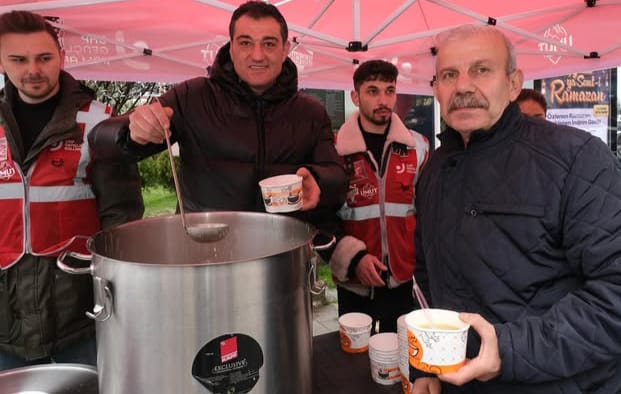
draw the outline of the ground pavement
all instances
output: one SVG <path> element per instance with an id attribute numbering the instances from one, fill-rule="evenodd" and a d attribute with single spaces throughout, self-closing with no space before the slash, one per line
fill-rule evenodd
<path id="1" fill-rule="evenodd" d="M 317 298 L 313 297 L 313 336 L 321 335 L 329 332 L 338 331 L 338 309 L 337 298 L 335 289 L 327 289 L 326 294 L 322 297 Z"/>

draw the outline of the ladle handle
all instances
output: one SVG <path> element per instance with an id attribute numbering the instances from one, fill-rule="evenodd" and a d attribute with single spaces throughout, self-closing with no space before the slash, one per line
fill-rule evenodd
<path id="1" fill-rule="evenodd" d="M 429 306 L 427 301 L 422 291 L 418 285 L 413 275 L 412 293 L 419 303 L 422 309 L 429 309 Z"/>
<path id="2" fill-rule="evenodd" d="M 319 279 L 318 267 L 319 261 L 319 256 L 312 256 L 310 262 L 310 269 L 308 275 L 308 277 L 310 288 L 311 295 L 320 296 L 326 291 L 327 285 L 323 280 Z"/>
<path id="3" fill-rule="evenodd" d="M 184 207 L 182 197 L 180 193 L 180 188 L 175 165 L 172 149 L 169 136 L 168 130 L 165 130 L 164 133 L 167 146 L 168 154 L 170 162 L 175 188 L 178 202 L 181 216 L 182 224 L 185 230 L 187 227 L 185 222 Z"/>

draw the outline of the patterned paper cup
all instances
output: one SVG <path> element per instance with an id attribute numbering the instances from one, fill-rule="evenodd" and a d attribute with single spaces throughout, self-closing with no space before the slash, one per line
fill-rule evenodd
<path id="1" fill-rule="evenodd" d="M 340 345 L 342 350 L 349 353 L 361 353 L 367 351 L 371 331 L 372 321 L 372 317 L 364 313 L 352 312 L 341 315 L 339 319 Z"/>
<path id="2" fill-rule="evenodd" d="M 409 364 L 422 371 L 430 373 L 439 374 L 457 371 L 465 362 L 466 347 L 469 325 L 458 318 L 458 312 L 439 309 L 429 309 L 425 311 L 421 309 L 407 314 L 405 319 L 407 327 Z"/>
<path id="3" fill-rule="evenodd" d="M 302 206 L 303 202 L 302 183 L 302 177 L 292 174 L 288 174 L 271 177 L 264 179 L 259 182 L 266 211 L 271 213 L 280 212 L 289 212 L 299 210 Z"/>

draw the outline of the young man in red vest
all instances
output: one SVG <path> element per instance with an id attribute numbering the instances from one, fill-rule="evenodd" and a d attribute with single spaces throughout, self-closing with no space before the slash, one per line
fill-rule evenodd
<path id="1" fill-rule="evenodd" d="M 344 157 L 349 175 L 349 189 L 346 202 L 338 213 L 345 225 L 346 236 L 339 241 L 330 261 L 332 272 L 337 282 L 339 315 L 349 312 L 363 312 L 372 316 L 374 322 L 379 320 L 379 332 L 396 332 L 398 316 L 413 310 L 415 306 L 412 296 L 412 277 L 415 261 L 415 252 L 413 243 L 416 218 L 414 204 L 416 181 L 429 153 L 429 143 L 423 135 L 408 129 L 393 111 L 397 98 L 396 86 L 398 71 L 393 64 L 380 60 L 371 60 L 360 65 L 353 76 L 355 90 L 351 92 L 352 102 L 360 108 L 343 125 L 337 133 L 336 142 L 337 152 Z"/>
<path id="2" fill-rule="evenodd" d="M 56 256 L 65 249 L 80 251 L 84 249 L 84 239 L 103 228 L 142 217 L 143 209 L 137 166 L 121 162 L 97 162 L 91 155 L 86 136 L 94 125 L 110 116 L 110 107 L 94 101 L 94 94 L 62 70 L 64 57 L 56 32 L 41 16 L 26 11 L 14 11 L 0 15 L 0 64 L 6 76 L 6 85 L 0 93 L 0 222 L 4 226 L 0 236 L 0 370 L 39 363 L 58 362 L 96 363 L 94 325 L 84 314 L 93 307 L 92 279 L 88 276 L 70 276 L 56 268 Z"/>

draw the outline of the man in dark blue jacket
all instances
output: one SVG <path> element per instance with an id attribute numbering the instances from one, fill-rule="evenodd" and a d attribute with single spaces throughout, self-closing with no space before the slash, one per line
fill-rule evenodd
<path id="1" fill-rule="evenodd" d="M 621 170 L 621 165 L 602 141 L 586 132 L 522 115 L 515 101 L 521 89 L 523 76 L 517 68 L 511 44 L 501 32 L 490 26 L 464 26 L 446 33 L 438 39 L 434 92 L 448 127 L 440 136 L 442 145 L 432 156 L 420 179 L 417 195 L 417 276 L 428 287 L 433 306 L 463 312 L 459 317 L 471 324 L 466 365 L 456 372 L 439 376 L 445 393 L 621 393 Z M 415 392 L 434 392 L 429 384 L 433 378 L 415 380 Z"/>

